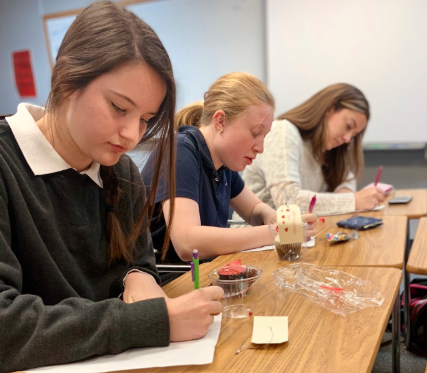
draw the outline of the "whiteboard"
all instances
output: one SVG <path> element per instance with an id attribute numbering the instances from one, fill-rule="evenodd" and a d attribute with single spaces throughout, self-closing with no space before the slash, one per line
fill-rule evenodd
<path id="1" fill-rule="evenodd" d="M 342 82 L 353 84 L 365 94 L 371 106 L 371 118 L 363 143 L 400 143 L 427 142 L 427 119 L 424 109 L 427 105 L 427 0 L 360 0 L 354 1 L 332 0 L 266 0 L 267 46 L 267 82 L 276 100 L 276 114 L 280 114 L 304 101 L 319 90 L 333 83 Z"/>
<path id="2" fill-rule="evenodd" d="M 59 48 L 67 30 L 75 19 L 77 15 L 71 15 L 53 18 L 46 19 L 46 23 L 47 35 L 49 46 L 50 55 L 52 66 L 55 64 L 56 57 L 58 53 Z"/>

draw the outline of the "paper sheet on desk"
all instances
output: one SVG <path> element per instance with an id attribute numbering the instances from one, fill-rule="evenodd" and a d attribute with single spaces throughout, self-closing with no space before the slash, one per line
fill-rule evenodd
<path id="1" fill-rule="evenodd" d="M 93 358 L 84 361 L 73 363 L 33 369 L 25 372 L 69 373 L 90 373 L 109 372 L 122 370 L 139 369 L 155 367 L 162 367 L 186 365 L 199 365 L 212 363 L 216 346 L 220 332 L 222 315 L 215 316 L 214 322 L 210 327 L 208 333 L 204 338 L 192 341 L 172 343 L 167 347 L 155 347 L 136 349 L 130 350 L 117 355 L 111 355 Z"/>
<path id="2" fill-rule="evenodd" d="M 272 250 L 274 249 L 274 245 L 269 245 L 267 246 L 260 247 L 258 248 L 250 249 L 242 251 L 241 251 L 242 253 L 247 252 L 252 252 L 263 251 Z"/>
<path id="3" fill-rule="evenodd" d="M 254 316 L 253 331 L 251 343 L 260 344 L 265 344 L 274 343 L 272 344 L 287 342 L 288 340 L 288 316 Z"/>
<path id="4" fill-rule="evenodd" d="M 265 246 L 258 248 L 245 250 L 240 252 L 254 252 L 261 251 L 274 250 L 274 245 L 267 245 L 269 246 Z M 315 238 L 313 237 L 307 242 L 302 244 L 303 246 L 308 248 L 316 246 L 315 245 Z"/>

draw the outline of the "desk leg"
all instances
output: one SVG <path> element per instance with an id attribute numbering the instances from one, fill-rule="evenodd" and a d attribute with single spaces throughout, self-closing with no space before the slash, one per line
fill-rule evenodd
<path id="1" fill-rule="evenodd" d="M 400 373 L 400 302 L 399 291 L 398 293 L 393 307 L 392 314 L 392 373 Z"/>
<path id="2" fill-rule="evenodd" d="M 406 268 L 405 267 L 404 274 L 404 309 L 405 331 L 405 344 L 407 348 L 410 346 L 411 330 L 410 308 L 410 291 L 409 287 L 410 281 L 409 274 L 406 270 Z"/>
<path id="3" fill-rule="evenodd" d="M 407 235 L 405 255 L 404 266 L 404 309 L 405 331 L 405 344 L 407 348 L 410 346 L 411 319 L 410 318 L 410 278 L 409 274 L 406 269 L 406 266 L 409 255 L 410 247 L 409 243 L 410 243 L 409 220 L 408 218 L 407 225 Z"/>

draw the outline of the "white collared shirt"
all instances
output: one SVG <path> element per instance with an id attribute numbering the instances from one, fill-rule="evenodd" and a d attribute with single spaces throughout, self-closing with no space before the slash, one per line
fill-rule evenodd
<path id="1" fill-rule="evenodd" d="M 35 175 L 44 175 L 58 172 L 72 168 L 55 150 L 37 126 L 36 121 L 40 120 L 45 114 L 45 108 L 30 104 L 22 103 L 18 105 L 17 113 L 10 117 L 5 118 L 8 123 L 15 138 L 29 166 Z M 98 186 L 103 187 L 103 183 L 100 174 L 100 164 L 96 162 L 92 162 L 89 168 L 79 173 L 88 175 Z"/>

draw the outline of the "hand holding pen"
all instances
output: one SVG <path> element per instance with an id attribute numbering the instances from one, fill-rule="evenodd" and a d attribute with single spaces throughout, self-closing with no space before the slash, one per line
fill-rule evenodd
<path id="1" fill-rule="evenodd" d="M 381 175 L 383 170 L 383 166 L 379 166 L 374 182 L 374 185 L 368 188 L 363 189 L 355 193 L 355 209 L 358 210 L 372 209 L 376 206 L 380 204 L 384 201 L 385 194 L 383 190 L 377 186 L 380 180 Z"/>
<path id="2" fill-rule="evenodd" d="M 214 321 L 214 316 L 220 313 L 222 309 L 221 299 L 224 294 L 223 289 L 217 286 L 210 286 L 205 288 L 202 288 L 179 297 L 166 299 L 166 305 L 169 317 L 170 331 L 170 341 L 173 342 L 185 341 L 202 338 L 207 334 L 209 327 Z"/>
<path id="3" fill-rule="evenodd" d="M 303 213 L 302 216 L 302 220 L 308 224 L 306 233 L 308 239 L 315 236 L 315 225 L 317 217 L 316 215 L 312 213 L 316 202 L 316 195 L 314 195 L 311 200 L 308 209 L 308 213 Z"/>

